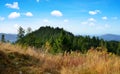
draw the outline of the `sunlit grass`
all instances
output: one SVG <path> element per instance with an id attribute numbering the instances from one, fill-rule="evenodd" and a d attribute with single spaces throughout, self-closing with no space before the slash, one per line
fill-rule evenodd
<path id="1" fill-rule="evenodd" d="M 0 51 L 4 53 L 13 66 L 14 67 L 10 69 L 8 73 L 7 69 L 4 74 L 6 73 L 7 74 L 11 73 L 16 74 L 22 72 L 23 74 L 27 73 L 28 74 L 43 74 L 47 73 L 56 74 L 120 74 L 120 57 L 115 55 L 111 53 L 108 53 L 104 51 L 99 51 L 91 50 L 89 51 L 85 54 L 80 53 L 76 52 L 71 52 L 71 54 L 67 54 L 63 55 L 60 54 L 54 55 L 47 53 L 45 53 L 38 50 L 40 49 L 35 50 L 35 48 L 27 47 L 23 47 L 19 45 L 12 45 L 8 43 L 0 43 Z M 14 68 L 16 67 L 17 68 L 15 70 L 11 70 L 14 69 Z M 11 72 L 14 71 L 16 70 L 16 72 Z M 0 69 L 2 70 L 1 67 Z M 9 62 L 8 64 L 10 64 Z M 3 61 L 3 58 L 2 59 Z"/>

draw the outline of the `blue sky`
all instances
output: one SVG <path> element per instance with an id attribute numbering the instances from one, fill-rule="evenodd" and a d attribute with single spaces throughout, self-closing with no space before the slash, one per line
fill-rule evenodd
<path id="1" fill-rule="evenodd" d="M 64 28 L 66 30 L 71 32 L 76 35 L 80 34 L 81 35 L 98 35 L 111 33 L 112 34 L 118 34 L 120 35 L 120 13 L 120 0 L 0 0 L 0 33 L 17 33 L 17 30 L 19 26 L 21 26 L 25 29 L 28 29 L 26 28 L 31 27 L 34 31 L 42 26 L 48 26 Z"/>

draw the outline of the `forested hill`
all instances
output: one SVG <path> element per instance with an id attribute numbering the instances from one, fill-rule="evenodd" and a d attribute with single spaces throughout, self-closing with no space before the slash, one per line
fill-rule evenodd
<path id="1" fill-rule="evenodd" d="M 64 30 L 62 29 L 64 28 L 57 28 L 59 27 L 55 28 L 47 26 L 45 27 L 41 27 L 37 30 L 31 33 L 31 34 L 35 34 L 33 35 L 38 39 L 39 39 L 44 43 L 46 41 L 47 41 L 52 38 L 55 39 L 59 37 L 62 32 L 64 32 L 66 34 L 64 35 L 73 36 L 73 34 Z M 29 36 L 29 35 L 28 34 L 28 36 Z"/>
<path id="2" fill-rule="evenodd" d="M 56 53 L 60 52 L 71 51 L 78 51 L 83 52 L 83 53 L 87 51 L 91 48 L 95 48 L 97 50 L 104 50 L 110 52 L 112 52 L 116 54 L 120 54 L 120 43 L 116 41 L 105 41 L 102 39 L 97 38 L 99 37 L 92 37 L 92 38 L 88 36 L 74 36 L 72 33 L 68 32 L 61 28 L 55 28 L 47 26 L 45 27 L 40 27 L 39 29 L 28 34 L 27 34 L 19 39 L 18 39 L 16 43 L 17 43 L 28 46 L 33 46 L 37 48 L 42 48 L 48 52 Z"/>

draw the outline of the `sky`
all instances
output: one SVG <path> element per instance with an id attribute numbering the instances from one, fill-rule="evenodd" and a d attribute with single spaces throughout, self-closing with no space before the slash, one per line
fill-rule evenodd
<path id="1" fill-rule="evenodd" d="M 42 26 L 47 26 L 64 28 L 67 31 L 71 32 L 76 35 L 93 35 L 112 34 L 116 34 L 120 35 L 120 0 L 0 0 L 0 33 L 6 33 L 17 34 L 17 31 L 20 26 L 26 29 L 29 27 L 31 27 L 33 31 L 38 29 Z"/>

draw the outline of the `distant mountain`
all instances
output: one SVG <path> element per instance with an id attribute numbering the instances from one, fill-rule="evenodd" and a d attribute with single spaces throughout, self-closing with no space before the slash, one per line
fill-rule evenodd
<path id="1" fill-rule="evenodd" d="M 0 33 L 0 40 L 2 35 L 3 34 L 5 35 L 5 39 L 6 41 L 15 42 L 17 39 L 17 35 L 15 34 L 11 34 Z"/>
<path id="2" fill-rule="evenodd" d="M 99 37 L 100 38 L 101 38 L 108 41 L 114 40 L 115 41 L 120 41 L 120 35 L 110 34 L 106 34 Z"/>

